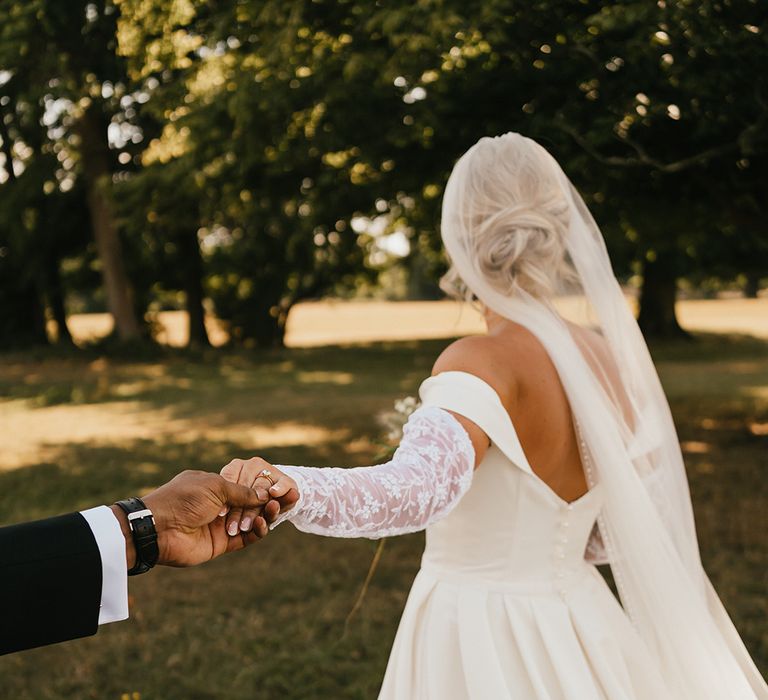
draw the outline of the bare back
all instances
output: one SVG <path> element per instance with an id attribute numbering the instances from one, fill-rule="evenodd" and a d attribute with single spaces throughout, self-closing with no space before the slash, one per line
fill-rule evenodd
<path id="1" fill-rule="evenodd" d="M 564 501 L 574 501 L 585 493 L 588 488 L 582 465 L 569 402 L 556 369 L 544 347 L 532 333 L 519 324 L 500 319 L 490 324 L 488 335 L 463 338 L 447 348 L 435 363 L 433 374 L 453 370 L 465 371 L 480 377 L 497 391 L 512 420 L 532 469 Z M 478 453 L 478 465 L 488 445 L 487 436 L 472 422 L 462 418 Z M 579 343 L 586 343 L 598 353 L 602 339 L 595 333 L 577 328 Z"/>

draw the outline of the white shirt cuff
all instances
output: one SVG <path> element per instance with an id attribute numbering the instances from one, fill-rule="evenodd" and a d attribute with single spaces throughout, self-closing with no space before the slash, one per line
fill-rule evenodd
<path id="1" fill-rule="evenodd" d="M 129 617 L 126 551 L 125 539 L 118 520 L 108 506 L 100 506 L 80 512 L 90 526 L 100 552 L 102 568 L 102 581 L 101 604 L 98 625 L 126 619 Z"/>

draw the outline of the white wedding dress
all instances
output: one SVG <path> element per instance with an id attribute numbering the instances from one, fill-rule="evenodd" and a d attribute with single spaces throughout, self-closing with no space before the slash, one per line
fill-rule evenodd
<path id="1" fill-rule="evenodd" d="M 422 405 L 409 419 L 401 447 L 388 464 L 354 469 L 312 468 L 277 465 L 297 480 L 303 498 L 287 516 L 299 530 L 338 537 L 380 537 L 428 528 L 423 561 L 402 616 L 379 698 L 390 700 L 657 700 L 672 699 L 631 623 L 595 567 L 585 560 L 585 553 L 601 504 L 600 483 L 572 504 L 564 501 L 531 470 L 510 418 L 496 392 L 480 378 L 464 372 L 446 372 L 424 381 L 420 389 Z M 474 450 L 463 428 L 447 410 L 467 417 L 485 431 L 493 443 L 473 475 Z"/>
<path id="2" fill-rule="evenodd" d="M 389 699 L 556 700 L 659 700 L 670 697 L 634 628 L 594 565 L 585 562 L 585 551 L 602 502 L 600 483 L 573 503 L 567 503 L 531 470 L 506 409 L 490 387 L 474 375 L 452 372 L 425 380 L 420 391 L 424 405 L 449 409 L 472 420 L 492 438 L 492 445 L 474 475 L 472 486 L 448 516 L 428 526 L 424 555 L 398 630 L 380 697 Z"/>
<path id="3" fill-rule="evenodd" d="M 555 368 L 568 399 L 590 492 L 567 505 L 532 471 L 510 419 L 494 389 L 477 377 L 463 372 L 447 372 L 425 381 L 420 392 L 424 405 L 409 418 L 400 447 L 388 464 L 350 470 L 285 467 L 297 482 L 301 498 L 287 517 L 301 530 L 330 536 L 377 537 L 427 529 L 427 549 L 398 631 L 381 692 L 384 699 L 497 700 L 768 700 L 768 689 L 702 567 L 684 462 L 670 410 L 649 352 L 613 270 L 601 232 L 583 200 L 553 157 L 539 144 L 517 133 L 479 140 L 454 166 L 443 196 L 440 230 L 459 295 L 478 300 L 485 309 L 528 330 L 541 344 Z M 474 474 L 475 451 L 460 423 L 448 411 L 463 415 L 485 430 L 493 445 Z M 613 596 L 590 562 L 609 560 L 622 605 Z"/>

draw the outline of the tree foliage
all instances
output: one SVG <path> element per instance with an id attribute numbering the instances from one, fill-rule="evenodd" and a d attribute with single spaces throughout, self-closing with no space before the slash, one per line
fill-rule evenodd
<path id="1" fill-rule="evenodd" d="M 409 272 L 411 292 L 430 295 L 444 263 L 439 247 L 439 202 L 455 158 L 480 137 L 516 129 L 541 141 L 562 162 L 603 225 L 619 276 L 644 280 L 640 321 L 648 334 L 678 333 L 674 304 L 677 279 L 764 277 L 767 258 L 763 187 L 767 144 L 764 10 L 754 0 L 628 2 L 610 5 L 585 0 L 527 3 L 496 0 L 393 2 L 359 1 L 119 0 L 63 6 L 37 0 L 0 3 L 5 50 L 0 51 L 0 69 L 6 72 L 2 138 L 31 184 L 34 158 L 50 165 L 42 187 L 71 207 L 70 246 L 51 242 L 56 256 L 91 261 L 75 213 L 86 208 L 95 229 L 101 202 L 124 247 L 124 285 L 136 289 L 131 303 L 140 312 L 182 292 L 194 342 L 207 343 L 202 309 L 206 298 L 229 327 L 232 342 L 279 345 L 290 308 L 301 299 L 353 290 L 364 280 L 374 283 L 382 265 L 391 260 L 383 241 L 395 231 L 407 237 L 410 251 L 400 265 Z M 20 279 L 43 264 L 42 231 L 23 233 L 22 211 L 46 211 L 34 184 L 22 189 L 12 176 L 0 188 L 0 204 L 6 212 L 2 249 L 24 264 L 11 266 Z M 33 306 L 52 308 L 55 293 L 19 283 Z M 89 161 L 84 126 L 89 116 L 101 166 Z M 40 41 L 57 48 L 39 61 Z"/>

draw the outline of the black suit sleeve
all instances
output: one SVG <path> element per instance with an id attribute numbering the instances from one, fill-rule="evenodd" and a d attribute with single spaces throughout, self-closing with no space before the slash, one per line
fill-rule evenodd
<path id="1" fill-rule="evenodd" d="M 96 634 L 101 601 L 102 571 L 101 556 L 94 536 L 86 520 L 78 512 L 49 519 L 0 528 L 0 654 L 7 653 Z"/>

